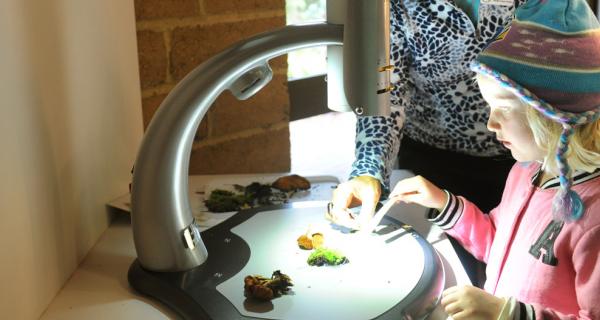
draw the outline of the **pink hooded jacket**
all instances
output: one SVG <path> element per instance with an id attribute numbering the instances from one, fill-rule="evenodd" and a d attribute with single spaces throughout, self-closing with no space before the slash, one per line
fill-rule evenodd
<path id="1" fill-rule="evenodd" d="M 550 180 L 541 187 L 536 187 L 533 182 L 539 172 L 540 165 L 536 163 L 517 163 L 510 172 L 500 204 L 487 215 L 466 199 L 451 194 L 444 210 L 430 214 L 428 218 L 457 240 L 477 258 L 487 263 L 485 290 L 499 297 L 512 297 L 518 300 L 518 319 L 600 319 L 600 169 L 593 173 L 573 173 L 573 188 L 581 197 L 585 205 L 585 213 L 580 220 L 568 223 L 556 222 L 552 219 L 551 207 L 558 180 Z"/>

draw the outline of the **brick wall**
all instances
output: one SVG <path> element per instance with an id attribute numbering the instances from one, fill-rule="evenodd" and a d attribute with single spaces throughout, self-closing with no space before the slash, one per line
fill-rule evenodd
<path id="1" fill-rule="evenodd" d="M 257 33 L 285 26 L 285 0 L 135 0 L 135 6 L 144 126 L 146 128 L 157 108 L 170 91 L 184 76 L 201 63 L 234 43 Z M 289 112 L 289 100 L 287 88 L 287 68 L 286 55 L 270 61 L 274 74 L 273 81 L 247 101 L 238 101 L 227 91 L 220 96 L 204 118 L 196 135 L 190 163 L 190 174 L 285 172 L 290 171 Z"/>

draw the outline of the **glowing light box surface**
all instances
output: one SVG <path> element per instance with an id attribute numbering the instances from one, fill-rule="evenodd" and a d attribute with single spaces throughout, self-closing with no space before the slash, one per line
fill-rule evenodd
<path id="1" fill-rule="evenodd" d="M 425 260 L 423 250 L 412 234 L 397 226 L 380 227 L 376 234 L 361 236 L 357 234 L 345 233 L 335 229 L 325 221 L 323 207 L 289 208 L 260 212 L 230 230 L 248 244 L 251 252 L 249 260 L 240 272 L 218 285 L 216 289 L 228 299 L 243 316 L 271 319 L 346 319 L 372 319 L 382 314 L 407 297 L 417 284 L 423 273 Z M 269 277 L 276 269 L 290 276 L 294 284 L 292 291 L 269 302 L 262 302 L 244 297 L 243 280 L 245 276 L 258 274 Z M 309 266 L 306 261 L 312 251 L 299 249 L 296 239 L 310 228 L 325 234 L 325 246 L 342 251 L 351 262 L 340 266 Z"/>

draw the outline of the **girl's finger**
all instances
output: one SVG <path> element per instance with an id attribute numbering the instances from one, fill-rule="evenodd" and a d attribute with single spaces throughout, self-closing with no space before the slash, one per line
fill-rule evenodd
<path id="1" fill-rule="evenodd" d="M 453 302 L 444 306 L 444 310 L 447 314 L 452 316 L 454 318 L 456 317 L 454 316 L 462 311 L 463 311 L 463 307 L 461 306 L 459 302 Z"/>
<path id="2" fill-rule="evenodd" d="M 458 320 L 469 319 L 473 320 L 472 319 L 466 311 L 462 310 L 454 314 L 451 315 L 453 320 Z"/>
<path id="3" fill-rule="evenodd" d="M 442 297 L 447 296 L 447 295 L 455 293 L 458 289 L 458 286 L 453 286 L 446 289 L 442 292 Z"/>
<path id="4" fill-rule="evenodd" d="M 411 177 L 413 178 L 409 178 L 399 181 L 394 188 L 391 193 L 390 196 L 392 196 L 410 193 L 417 192 L 419 192 L 422 186 L 419 179 L 416 179 L 416 177 Z"/>
<path id="5" fill-rule="evenodd" d="M 422 194 L 418 193 L 414 192 L 416 193 L 403 194 L 397 197 L 400 199 L 400 200 L 409 203 L 419 203 L 423 198 Z"/>
<path id="6" fill-rule="evenodd" d="M 441 305 L 445 307 L 452 303 L 458 301 L 456 295 L 450 294 L 447 295 L 442 297 L 441 302 L 440 300 Z"/>
<path id="7" fill-rule="evenodd" d="M 451 304 L 460 302 L 459 286 L 454 286 L 447 289 L 442 292 L 442 297 L 440 302 L 444 308 Z"/>
<path id="8" fill-rule="evenodd" d="M 401 198 L 407 197 L 405 196 L 415 195 L 419 194 L 419 192 L 415 190 L 414 191 L 404 192 L 402 193 L 392 194 L 387 198 L 393 200 L 397 199 L 400 200 L 404 200 Z"/>

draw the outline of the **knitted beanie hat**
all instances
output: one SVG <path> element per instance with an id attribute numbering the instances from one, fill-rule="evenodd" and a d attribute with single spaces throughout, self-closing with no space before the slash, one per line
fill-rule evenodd
<path id="1" fill-rule="evenodd" d="M 600 24 L 585 0 L 530 0 L 517 9 L 512 24 L 499 35 L 471 64 L 471 69 L 478 73 L 486 75 L 521 98 L 524 102 L 552 120 L 561 124 L 563 128 L 556 154 L 560 178 L 560 187 L 553 201 L 553 213 L 556 220 L 571 221 L 579 219 L 584 211 L 583 203 L 577 193 L 571 190 L 572 182 L 571 174 L 565 155 L 568 149 L 569 138 L 574 132 L 574 127 L 595 121 L 600 115 Z"/>

